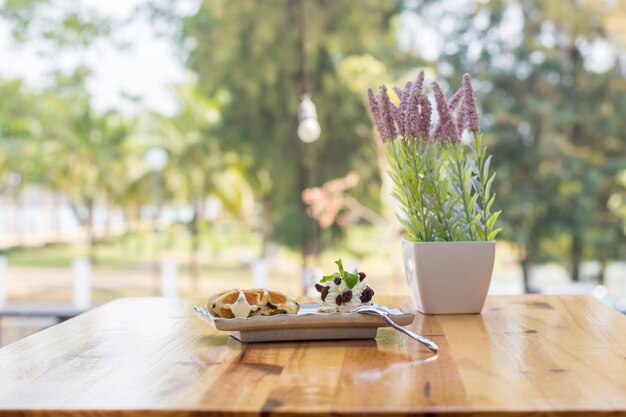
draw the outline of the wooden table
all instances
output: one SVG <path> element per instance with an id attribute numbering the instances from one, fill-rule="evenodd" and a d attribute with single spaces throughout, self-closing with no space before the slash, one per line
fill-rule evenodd
<path id="1" fill-rule="evenodd" d="M 435 357 L 425 347 L 388 328 L 380 331 L 377 340 L 289 343 L 241 344 L 192 316 L 193 301 L 152 298 L 120 299 L 0 349 L 0 415 L 32 416 L 252 415 L 353 415 L 540 416 L 586 416 L 597 415 L 626 416 L 626 317 L 591 298 L 578 296 L 510 296 L 489 298 L 482 315 L 418 316 L 411 328 L 437 341 L 441 350 Z M 404 305 L 406 298 L 378 300 L 393 305 Z"/>

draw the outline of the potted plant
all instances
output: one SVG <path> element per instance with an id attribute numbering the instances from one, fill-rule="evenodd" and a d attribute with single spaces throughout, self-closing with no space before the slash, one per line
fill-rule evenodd
<path id="1" fill-rule="evenodd" d="M 424 73 L 420 72 L 415 82 L 408 82 L 404 88 L 393 87 L 398 100 L 395 105 L 385 85 L 381 86 L 379 95 L 368 89 L 368 97 L 374 121 L 383 143 L 387 145 L 390 174 L 395 185 L 394 196 L 399 204 L 398 217 L 408 234 L 402 243 L 406 275 L 412 299 L 417 310 L 427 314 L 479 313 L 483 307 L 491 278 L 495 254 L 495 238 L 500 229 L 494 226 L 500 211 L 492 212 L 495 196 L 491 191 L 495 175 L 489 172 L 491 157 L 487 152 L 479 126 L 479 116 L 469 74 L 464 75 L 461 87 L 448 101 L 438 83 L 432 82 L 432 91 L 438 116 L 436 123 L 431 127 L 432 105 L 424 90 Z"/>

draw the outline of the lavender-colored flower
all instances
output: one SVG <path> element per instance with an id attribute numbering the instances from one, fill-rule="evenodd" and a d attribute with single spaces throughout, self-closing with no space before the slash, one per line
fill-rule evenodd
<path id="1" fill-rule="evenodd" d="M 454 121 L 451 114 L 448 103 L 441 88 L 437 82 L 433 82 L 432 86 L 435 97 L 436 104 L 439 117 L 440 132 L 437 132 L 432 139 L 442 138 L 441 137 L 449 139 L 455 142 L 460 142 L 460 136 L 456 124 Z"/>
<path id="2" fill-rule="evenodd" d="M 433 129 L 428 137 L 428 141 L 431 142 L 440 137 L 442 133 L 442 127 L 440 123 L 437 123 Z"/>
<path id="3" fill-rule="evenodd" d="M 400 87 L 394 86 L 393 88 L 400 101 L 400 103 L 395 114 L 393 112 L 392 115 L 396 123 L 398 129 L 401 136 L 404 136 L 404 123 L 403 110 L 402 105 L 404 101 L 403 98 L 405 94 L 404 90 Z"/>
<path id="4" fill-rule="evenodd" d="M 411 137 L 416 135 L 412 127 L 413 119 L 416 115 L 416 103 L 414 103 L 415 99 L 414 90 L 411 90 L 405 97 L 403 109 L 403 113 L 404 137 Z"/>
<path id="5" fill-rule="evenodd" d="M 462 87 L 456 91 L 447 103 L 448 109 L 453 117 L 455 112 L 464 95 L 464 91 Z M 442 121 L 440 118 L 430 137 L 430 140 L 441 136 L 443 132 L 443 126 Z M 464 127 L 457 122 L 457 129 L 460 136 Z M 459 114 L 462 114 L 464 108 L 461 108 Z"/>
<path id="6" fill-rule="evenodd" d="M 409 93 L 410 94 L 413 84 L 413 82 L 408 80 L 404 87 L 404 98 L 408 98 Z"/>
<path id="7" fill-rule="evenodd" d="M 393 86 L 393 89 L 396 94 L 400 100 L 401 102 L 404 94 L 404 93 L 403 89 L 397 86 Z"/>
<path id="8" fill-rule="evenodd" d="M 418 103 L 420 107 L 418 129 L 416 136 L 421 136 L 424 138 L 428 138 L 430 128 L 432 109 L 432 107 L 428 97 L 421 93 L 418 98 Z"/>
<path id="9" fill-rule="evenodd" d="M 419 105 L 418 100 L 419 96 L 414 88 L 411 93 L 408 100 L 404 116 L 405 117 L 404 122 L 405 126 L 406 136 L 411 136 L 417 138 L 419 135 L 419 128 L 418 124 L 419 116 Z"/>
<path id="10" fill-rule="evenodd" d="M 455 113 L 454 112 L 464 96 L 464 88 L 462 87 L 455 92 L 448 102 L 448 107 L 451 113 Z"/>
<path id="11" fill-rule="evenodd" d="M 380 101 L 381 113 L 381 119 L 382 125 L 384 132 L 380 132 L 384 142 L 388 142 L 394 139 L 397 135 L 397 131 L 393 117 L 391 113 L 392 112 L 390 99 L 385 85 L 381 85 Z"/>
<path id="12" fill-rule="evenodd" d="M 469 131 L 476 132 L 480 130 L 479 122 L 479 116 L 477 108 L 475 96 L 472 88 L 471 81 L 471 76 L 466 73 L 463 77 L 463 85 L 464 93 L 463 108 L 465 123 L 467 123 L 467 127 Z"/>
<path id="13" fill-rule="evenodd" d="M 462 87 L 455 92 L 448 102 L 448 107 L 453 117 L 458 108 L 458 111 L 456 121 L 458 133 L 461 135 L 465 127 L 465 115 L 464 106 L 461 101 L 464 100 L 465 89 Z M 459 108 L 459 103 L 461 105 Z"/>
<path id="14" fill-rule="evenodd" d="M 372 89 L 373 88 L 368 88 L 367 92 L 370 109 L 371 110 L 375 125 L 384 143 L 383 133 L 384 129 L 382 123 L 381 111 L 378 98 L 377 98 Z"/>
<path id="15" fill-rule="evenodd" d="M 405 121 L 406 119 L 405 115 L 407 106 L 411 92 L 412 84 L 414 84 L 410 81 L 405 84 L 404 89 L 397 87 L 393 87 L 400 100 L 398 119 L 396 120 L 400 134 L 401 136 L 405 137 L 410 135 L 410 133 L 407 133 Z"/>
<path id="16" fill-rule="evenodd" d="M 415 82 L 414 87 L 417 91 L 418 93 L 422 94 L 423 92 L 423 85 L 425 77 L 425 75 L 423 71 L 420 71 Z"/>
<path id="17" fill-rule="evenodd" d="M 414 82 L 407 82 L 404 87 L 393 87 L 400 101 L 398 106 L 390 101 L 387 87 L 382 84 L 380 94 L 375 94 L 371 88 L 368 89 L 368 98 L 374 121 L 383 142 L 387 143 L 393 140 L 399 135 L 406 138 L 411 137 L 427 140 L 447 139 L 459 143 L 461 135 L 465 129 L 475 132 L 479 130 L 479 116 L 473 90 L 471 84 L 471 78 L 467 73 L 463 77 L 463 86 L 453 94 L 451 98 L 447 101 L 440 86 L 436 82 L 432 83 L 439 120 L 432 132 L 430 128 L 433 107 L 428 98 L 423 92 L 424 72 L 421 71 Z"/>
<path id="18" fill-rule="evenodd" d="M 420 97 L 423 93 L 424 72 L 421 70 L 414 84 L 412 82 L 410 93 L 407 98 L 405 90 L 405 98 L 406 104 L 404 114 L 403 113 L 404 118 L 405 136 L 412 136 L 416 138 L 422 133 L 419 125 L 420 111 L 419 107 Z"/>
<path id="19" fill-rule="evenodd" d="M 400 116 L 400 108 L 394 104 L 390 102 L 390 113 L 392 118 L 394 122 L 401 134 L 402 134 L 403 128 L 402 129 L 403 124 L 401 119 Z"/>
<path id="20" fill-rule="evenodd" d="M 457 127 L 460 136 L 461 135 L 462 136 L 464 129 L 465 131 L 466 120 L 466 116 L 465 107 L 464 103 L 462 103 L 460 108 L 458 109 L 456 121 Z"/>
<path id="21" fill-rule="evenodd" d="M 412 136 L 416 138 L 420 136 L 420 133 L 425 136 L 427 132 L 423 132 L 420 126 L 420 105 L 424 81 L 424 71 L 420 71 L 414 83 L 408 82 L 405 87 L 404 94 L 404 106 L 402 114 L 404 122 L 404 136 Z M 428 118 L 430 124 L 430 115 Z"/>

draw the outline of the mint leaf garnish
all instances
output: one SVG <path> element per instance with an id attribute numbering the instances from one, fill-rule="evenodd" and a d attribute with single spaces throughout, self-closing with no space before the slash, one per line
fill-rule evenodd
<path id="1" fill-rule="evenodd" d="M 338 277 L 342 278 L 341 277 L 341 274 L 338 272 L 336 272 L 330 275 L 326 275 L 322 277 L 321 282 L 324 283 L 333 280 Z"/>
<path id="2" fill-rule="evenodd" d="M 334 262 L 337 264 L 339 269 L 339 273 L 343 276 L 345 272 L 343 267 L 341 258 Z"/>
<path id="3" fill-rule="evenodd" d="M 334 262 L 337 264 L 339 271 L 334 273 L 330 275 L 326 275 L 322 277 L 321 282 L 323 283 L 334 280 L 334 279 L 339 278 L 343 279 L 348 287 L 348 288 L 352 289 L 358 284 L 359 280 L 359 276 L 357 270 L 355 269 L 354 273 L 349 272 L 344 270 L 341 258 Z"/>
<path id="4" fill-rule="evenodd" d="M 359 276 L 356 274 L 348 272 L 345 272 L 343 278 L 347 286 L 351 289 L 355 287 L 359 281 Z"/>

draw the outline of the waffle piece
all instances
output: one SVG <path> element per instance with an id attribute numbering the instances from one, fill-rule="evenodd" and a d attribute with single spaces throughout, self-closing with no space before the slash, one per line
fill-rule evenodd
<path id="1" fill-rule="evenodd" d="M 233 289 L 231 290 L 226 290 L 214 293 L 209 296 L 207 303 L 207 308 L 209 312 L 215 316 L 219 316 L 219 314 L 213 309 L 215 301 L 220 297 L 224 295 L 233 291 L 238 291 L 238 289 Z"/>
<path id="2" fill-rule="evenodd" d="M 215 317 L 230 318 L 244 318 L 256 316 L 267 316 L 279 314 L 296 314 L 299 309 L 299 305 L 293 297 L 278 291 L 271 291 L 264 289 L 250 289 L 246 290 L 232 289 L 234 290 L 223 291 L 210 296 L 208 302 L 208 309 Z"/>

